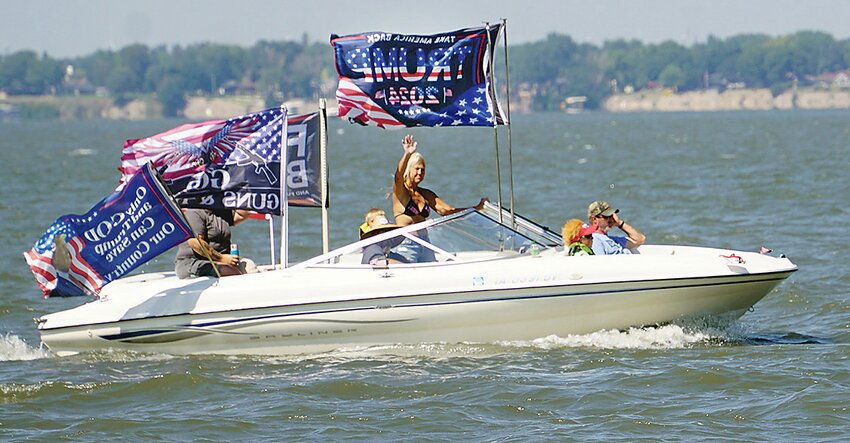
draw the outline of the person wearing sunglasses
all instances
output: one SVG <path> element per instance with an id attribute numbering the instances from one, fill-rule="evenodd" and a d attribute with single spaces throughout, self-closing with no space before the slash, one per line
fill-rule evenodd
<path id="1" fill-rule="evenodd" d="M 578 256 L 595 255 L 592 249 L 593 239 L 593 233 L 597 231 L 598 227 L 594 225 L 587 224 L 578 219 L 571 219 L 562 227 L 562 235 L 568 256 Z"/>
<path id="2" fill-rule="evenodd" d="M 593 233 L 593 250 L 596 255 L 625 254 L 632 253 L 631 249 L 644 244 L 647 238 L 632 225 L 618 217 L 619 209 L 613 208 L 607 201 L 595 201 L 588 206 L 588 225 L 597 225 L 597 231 Z M 625 233 L 626 237 L 609 235 L 609 230 L 617 228 Z"/>

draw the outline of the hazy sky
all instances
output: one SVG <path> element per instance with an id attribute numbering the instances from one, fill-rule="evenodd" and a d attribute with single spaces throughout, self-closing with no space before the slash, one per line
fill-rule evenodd
<path id="1" fill-rule="evenodd" d="M 850 0 L 840 0 L 491 0 L 486 2 L 457 0 L 404 1 L 366 0 L 357 1 L 323 0 L 284 1 L 260 0 L 86 0 L 0 0 L 0 53 L 8 54 L 24 49 L 46 52 L 52 57 L 70 57 L 89 54 L 98 49 L 117 49 L 132 43 L 142 43 L 151 46 L 212 42 L 251 46 L 259 40 L 300 40 L 305 33 L 310 41 L 326 42 L 331 33 L 348 34 L 371 31 L 417 34 L 437 33 L 507 19 L 509 44 L 540 40 L 552 31 L 567 34 L 577 41 L 598 44 L 616 38 L 638 39 L 649 44 L 671 39 L 686 45 L 705 41 L 710 34 L 723 38 L 742 33 L 761 33 L 775 36 L 793 33 L 800 30 L 815 30 L 830 33 L 837 39 L 850 39 Z"/>

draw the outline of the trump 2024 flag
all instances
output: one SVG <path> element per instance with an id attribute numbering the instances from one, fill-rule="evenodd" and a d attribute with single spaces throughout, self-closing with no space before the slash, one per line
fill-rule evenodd
<path id="1" fill-rule="evenodd" d="M 44 297 L 95 294 L 107 283 L 120 277 L 192 236 L 191 231 L 182 214 L 151 169 L 150 165 L 144 165 L 122 188 L 100 202 L 84 215 L 71 214 L 60 217 L 56 221 L 24 256 Z"/>
<path id="2" fill-rule="evenodd" d="M 495 45 L 502 25 L 497 24 L 483 28 L 471 28 L 434 35 L 413 35 L 373 32 L 344 36 L 331 35 L 339 81 L 337 93 L 339 117 L 358 123 L 375 125 L 383 128 L 425 126 L 492 126 L 506 123 L 504 115 L 498 102 L 490 76 Z"/>

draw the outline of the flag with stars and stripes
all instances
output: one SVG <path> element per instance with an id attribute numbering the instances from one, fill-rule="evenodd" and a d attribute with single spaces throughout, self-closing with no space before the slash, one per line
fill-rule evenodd
<path id="1" fill-rule="evenodd" d="M 149 162 L 160 172 L 181 207 L 246 209 L 265 214 L 282 214 L 280 169 L 282 136 L 287 133 L 287 195 L 291 206 L 319 206 L 319 151 L 313 152 L 320 138 L 314 134 L 319 125 L 304 123 L 304 118 L 318 114 L 291 118 L 309 127 L 294 125 L 295 136 L 290 132 L 286 110 L 281 107 L 229 119 L 187 124 L 144 139 L 126 141 L 123 153 L 121 170 L 125 178 L 141 165 Z"/>
<path id="2" fill-rule="evenodd" d="M 44 297 L 95 294 L 107 283 L 120 277 L 192 236 L 192 231 L 149 165 L 143 167 L 119 190 L 100 202 L 83 215 L 69 214 L 58 218 L 24 256 Z"/>
<path id="3" fill-rule="evenodd" d="M 150 162 L 166 181 L 171 181 L 201 172 L 211 165 L 223 165 L 236 151 L 254 152 L 270 161 L 275 154 L 279 155 L 281 120 L 285 118 L 285 109 L 275 108 L 225 120 L 215 120 L 198 123 L 185 124 L 161 133 L 142 139 L 126 140 L 122 155 L 122 164 L 119 169 L 122 173 L 122 184 L 137 172 L 142 165 Z"/>
<path id="4" fill-rule="evenodd" d="M 391 128 L 422 126 L 493 126 L 507 122 L 497 98 L 491 76 L 493 53 L 502 25 L 497 24 L 482 28 L 470 28 L 436 35 L 410 35 L 381 32 L 372 32 L 346 36 L 332 35 L 330 40 L 335 52 L 335 63 L 339 79 L 337 92 L 338 116 L 360 124 Z"/>

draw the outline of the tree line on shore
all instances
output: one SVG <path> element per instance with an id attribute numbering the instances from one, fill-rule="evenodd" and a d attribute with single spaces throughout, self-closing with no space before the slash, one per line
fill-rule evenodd
<path id="1" fill-rule="evenodd" d="M 773 37 L 761 34 L 744 34 L 723 39 L 714 37 L 687 47 L 672 41 L 648 45 L 636 40 L 609 40 L 600 46 L 576 42 L 568 35 L 554 33 L 539 41 L 509 46 L 511 93 L 530 97 L 530 109 L 538 111 L 557 110 L 567 96 L 587 96 L 587 107 L 596 108 L 607 96 L 622 90 L 661 87 L 682 91 L 738 85 L 754 88 L 769 88 L 775 93 L 789 88 L 792 84 L 821 74 L 847 70 L 850 65 L 850 40 L 836 40 L 826 32 L 802 31 L 794 34 Z M 142 44 L 133 44 L 117 50 L 100 50 L 88 55 L 72 58 L 56 58 L 26 50 L 0 56 L 0 90 L 9 95 L 54 95 L 103 93 L 120 103 L 140 96 L 155 96 L 168 116 L 176 115 L 185 107 L 187 95 L 261 94 L 270 106 L 289 99 L 333 96 L 336 80 L 332 50 L 327 43 L 310 43 L 305 40 L 299 41 L 260 41 L 249 48 L 212 43 L 150 48 Z"/>

